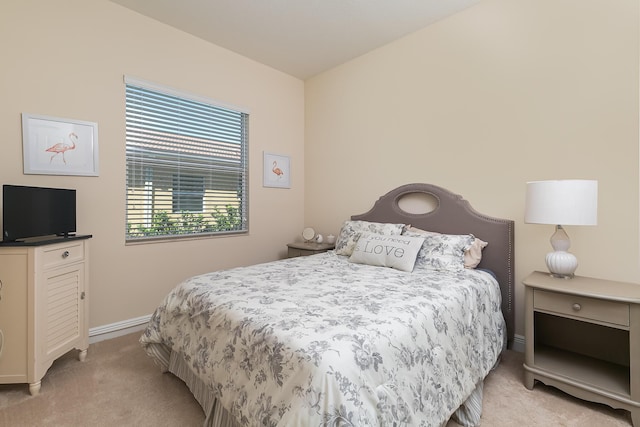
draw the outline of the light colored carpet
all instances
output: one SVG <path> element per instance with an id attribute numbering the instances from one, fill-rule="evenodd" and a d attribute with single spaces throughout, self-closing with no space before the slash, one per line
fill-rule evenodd
<path id="1" fill-rule="evenodd" d="M 61 427 L 178 426 L 201 426 L 205 415 L 184 384 L 171 374 L 162 374 L 138 344 L 139 332 L 91 345 L 85 362 L 78 362 L 74 351 L 55 362 L 43 380 L 40 395 L 33 397 L 29 395 L 27 385 L 0 385 L 0 426 L 14 427 L 49 426 Z M 625 411 L 612 409 L 606 406 L 585 402 L 538 383 L 531 392 L 523 386 L 523 353 L 507 351 L 497 370 L 491 373 L 485 382 L 482 427 L 540 426 L 591 427 L 631 427 L 630 415 Z M 458 426 L 453 421 L 447 427 Z"/>

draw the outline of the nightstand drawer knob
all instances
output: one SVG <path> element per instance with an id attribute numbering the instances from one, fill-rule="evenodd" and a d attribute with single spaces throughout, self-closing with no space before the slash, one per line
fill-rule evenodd
<path id="1" fill-rule="evenodd" d="M 580 311 L 582 307 L 581 306 L 579 303 L 575 303 L 572 305 L 572 309 L 575 311 Z"/>

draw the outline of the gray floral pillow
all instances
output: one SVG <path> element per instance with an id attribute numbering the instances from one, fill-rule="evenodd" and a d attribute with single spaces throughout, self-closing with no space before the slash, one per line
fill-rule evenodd
<path id="1" fill-rule="evenodd" d="M 458 235 L 452 235 L 426 231 L 415 231 L 407 230 L 402 234 L 412 237 L 424 237 L 425 239 L 421 249 L 418 254 L 415 266 L 425 268 L 436 270 L 461 271 L 465 268 L 464 259 L 465 251 L 471 248 L 475 238 L 472 234 Z"/>
<path id="2" fill-rule="evenodd" d="M 400 235 L 404 229 L 405 225 L 403 224 L 379 223 L 375 222 L 346 220 L 343 224 L 336 241 L 335 248 L 336 254 L 341 255 L 351 256 L 360 233 L 363 232 L 368 232 L 385 235 Z"/>

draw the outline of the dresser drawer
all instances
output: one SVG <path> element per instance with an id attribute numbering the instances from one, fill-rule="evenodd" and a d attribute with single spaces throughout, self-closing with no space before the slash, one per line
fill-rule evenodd
<path id="1" fill-rule="evenodd" d="M 582 319 L 619 325 L 627 327 L 630 325 L 630 311 L 629 304 L 592 298 L 538 290 L 534 290 L 534 309 L 545 311 Z"/>
<path id="2" fill-rule="evenodd" d="M 83 260 L 84 256 L 84 246 L 83 242 L 76 242 L 62 245 L 48 246 L 43 247 L 43 268 L 47 268 L 60 266 Z"/>

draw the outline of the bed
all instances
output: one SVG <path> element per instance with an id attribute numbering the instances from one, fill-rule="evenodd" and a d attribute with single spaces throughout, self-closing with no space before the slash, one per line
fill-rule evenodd
<path id="1" fill-rule="evenodd" d="M 353 216 L 343 223 L 334 251 L 210 273 L 188 279 L 174 288 L 155 311 L 139 342 L 164 371 L 169 371 L 185 382 L 206 413 L 205 426 L 445 426 L 451 417 L 463 425 L 479 425 L 483 380 L 498 363 L 502 351 L 512 343 L 514 330 L 513 221 L 479 214 L 460 196 L 432 184 L 409 184 L 397 188 L 380 197 L 368 212 Z M 424 213 L 405 212 L 403 202 L 417 195 L 428 197 L 437 203 L 432 211 Z M 487 243 L 471 268 L 466 265 L 471 243 Z M 464 245 L 464 268 L 458 267 L 460 245 Z"/>

